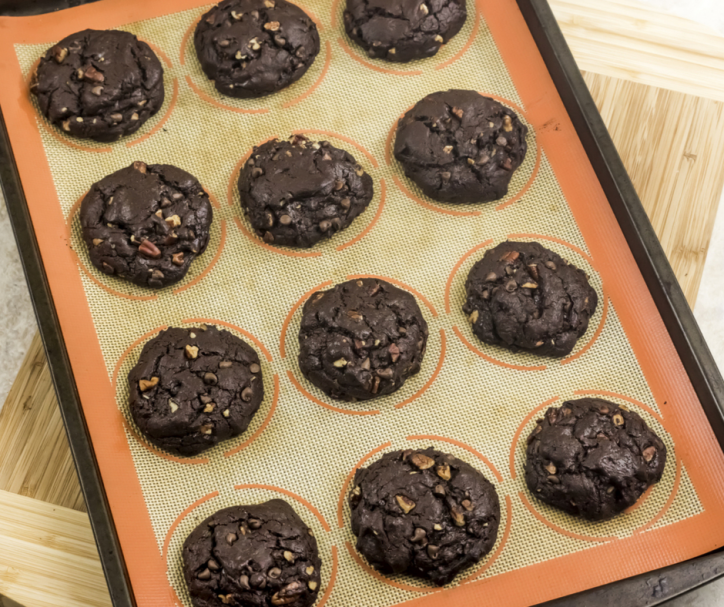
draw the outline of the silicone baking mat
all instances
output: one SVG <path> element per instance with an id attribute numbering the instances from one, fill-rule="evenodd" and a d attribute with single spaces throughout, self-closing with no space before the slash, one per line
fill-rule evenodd
<path id="1" fill-rule="evenodd" d="M 419 605 L 481 604 L 526 605 L 557 597 L 686 559 L 724 545 L 724 459 L 653 302 L 514 0 L 468 0 L 469 18 L 463 30 L 434 58 L 400 66 L 368 59 L 343 34 L 340 2 L 299 0 L 319 26 L 323 49 L 307 75 L 285 91 L 256 101 L 221 98 L 200 71 L 190 37 L 201 14 L 211 5 L 193 0 L 106 0 L 49 16 L 0 19 L 0 99 L 98 462 L 137 602 L 142 607 L 190 604 L 180 569 L 182 540 L 198 522 L 220 507 L 281 497 L 288 500 L 315 531 L 324 565 L 319 605 L 382 607 L 409 602 Z M 387 450 L 430 445 L 449 452 L 480 468 L 496 486 L 502 502 L 502 523 L 494 551 L 443 591 L 409 578 L 381 576 L 354 552 L 343 496 L 355 467 Z M 267 396 L 247 433 L 193 459 L 180 459 L 151 447 L 140 438 L 128 414 L 126 376 L 145 342 L 163 327 L 203 322 L 224 326 L 253 344 L 260 353 Z M 524 438 L 546 406 L 585 394 L 601 395 L 635 410 L 662 436 L 670 453 L 663 479 L 627 513 L 608 523 L 590 524 L 566 516 L 529 499 L 521 474 Z M 178 165 L 196 175 L 212 197 L 215 213 L 210 246 L 180 284 L 154 293 L 108 277 L 93 269 L 79 235 L 77 205 L 92 183 L 135 160 Z M 300 376 L 296 363 L 299 311 L 310 293 L 353 276 L 383 277 L 416 295 L 430 326 L 430 340 L 422 371 L 394 395 L 355 405 L 331 401 Z M 495 204 L 452 206 L 429 201 L 405 177 L 389 152 L 398 116 L 427 93 L 456 87 L 475 89 L 516 109 L 530 128 L 528 157 L 513 178 L 508 196 Z M 163 109 L 132 138 L 105 145 L 70 140 L 40 117 L 28 94 L 27 81 L 41 52 L 66 35 L 86 27 L 126 29 L 150 43 L 164 62 L 167 97 Z M 601 300 L 587 332 L 571 355 L 561 361 L 511 353 L 476 340 L 461 310 L 466 272 L 487 248 L 507 238 L 539 241 L 586 271 Z M 302 251 L 271 246 L 254 237 L 239 209 L 235 184 L 237 171 L 256 143 L 298 132 L 348 149 L 374 178 L 375 200 L 350 228 L 314 249 Z"/>

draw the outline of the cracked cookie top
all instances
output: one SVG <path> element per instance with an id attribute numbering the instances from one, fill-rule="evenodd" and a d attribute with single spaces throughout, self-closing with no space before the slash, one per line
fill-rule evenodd
<path id="1" fill-rule="evenodd" d="M 527 439 L 525 470 L 526 484 L 534 497 L 567 513 L 595 521 L 609 519 L 633 505 L 646 490 L 661 479 L 665 467 L 667 451 L 663 442 L 636 413 L 609 401 L 592 397 L 565 402 L 559 407 L 550 407 Z"/>
<path id="2" fill-rule="evenodd" d="M 137 363 L 128 375 L 131 414 L 139 429 L 150 442 L 171 452 L 186 456 L 193 456 L 245 431 L 263 400 L 264 390 L 260 362 L 256 351 L 244 341 L 231 333 L 211 325 L 202 325 L 192 328 L 170 328 L 162 331 L 145 345 Z"/>
<path id="3" fill-rule="evenodd" d="M 213 213 L 208 195 L 194 176 L 172 165 L 149 165 L 137 160 L 130 166 L 111 174 L 93 185 L 81 203 L 80 216 L 83 238 L 88 247 L 91 263 L 104 273 L 120 277 L 142 286 L 160 288 L 180 281 L 186 274 L 193 260 L 207 248 Z"/>
<path id="4" fill-rule="evenodd" d="M 456 203 L 481 203 L 500 199 L 506 195 L 512 175 L 524 160 L 527 150 L 527 129 L 513 110 L 490 98 L 485 97 L 474 91 L 459 90 L 432 93 L 421 100 L 399 120 L 394 148 L 394 156 L 402 165 L 406 175 L 418 185 L 426 195 L 438 201 Z"/>
<path id="5" fill-rule="evenodd" d="M 570 353 L 578 340 L 587 331 L 589 320 L 596 310 L 598 298 L 585 273 L 538 243 L 506 241 L 487 251 L 482 259 L 475 263 L 468 275 L 465 286 L 467 298 L 463 307 L 475 335 L 485 343 L 502 346 L 514 351 L 525 350 L 540 356 L 562 357 Z"/>
<path id="6" fill-rule="evenodd" d="M 278 606 L 308 607 L 314 604 L 319 593 L 321 564 L 316 541 L 311 530 L 286 501 L 275 499 L 256 505 L 240 505 L 219 510 L 196 527 L 185 541 L 183 549 L 183 570 L 194 607 L 222 607 L 229 604 L 244 607 Z"/>
<path id="7" fill-rule="evenodd" d="M 341 283 L 329 290 L 315 293 L 308 299 L 303 308 L 299 337 L 300 350 L 298 359 L 301 371 L 309 381 L 333 398 L 351 401 L 372 399 L 398 390 L 410 376 L 418 373 L 425 353 L 428 334 L 427 324 L 413 295 L 380 279 L 365 278 Z"/>
<path id="8" fill-rule="evenodd" d="M 465 0 L 347 0 L 344 15 L 345 28 L 350 38 L 366 50 L 369 56 L 393 62 L 406 62 L 435 55 L 439 49 L 461 30 L 467 18 L 466 4 Z"/>
<path id="9" fill-rule="evenodd" d="M 371 178 L 349 153 L 326 142 L 314 142 L 296 134 L 288 141 L 272 140 L 256 148 L 240 173 L 238 182 L 241 204 L 257 234 L 269 243 L 300 247 L 310 247 L 344 229 L 367 208 L 373 196 L 373 183 Z"/>
<path id="10" fill-rule="evenodd" d="M 352 530 L 357 539 L 356 548 L 378 571 L 399 574 L 404 573 L 428 579 L 440 586 L 451 582 L 458 572 L 477 562 L 490 552 L 496 541 L 500 517 L 499 500 L 495 488 L 478 470 L 451 455 L 430 448 L 423 450 L 407 450 L 388 453 L 368 467 L 357 470 L 349 496 Z"/>
<path id="11" fill-rule="evenodd" d="M 301 8 L 285 0 L 224 0 L 202 16 L 195 31 L 194 42 L 197 55 L 204 73 L 213 81 L 217 90 L 224 95 L 240 98 L 253 98 L 271 94 L 288 86 L 302 77 L 314 61 L 320 50 L 320 41 L 316 25 Z"/>
<path id="12" fill-rule="evenodd" d="M 147 44 L 128 32 L 113 30 L 92 30 L 88 29 L 68 36 L 45 52 L 31 81 L 31 92 L 37 96 L 41 112 L 53 123 L 71 136 L 108 142 L 133 133 L 162 107 L 164 98 L 163 68 L 157 56 Z"/>

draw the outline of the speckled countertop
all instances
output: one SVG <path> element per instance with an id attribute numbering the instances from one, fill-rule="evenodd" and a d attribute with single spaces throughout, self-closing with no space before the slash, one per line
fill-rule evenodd
<path id="1" fill-rule="evenodd" d="M 0 190 L 0 266 L 2 270 L 0 274 L 0 408 L 4 402 L 22 362 L 37 327 L 22 266 L 20 260 L 2 192 Z"/>

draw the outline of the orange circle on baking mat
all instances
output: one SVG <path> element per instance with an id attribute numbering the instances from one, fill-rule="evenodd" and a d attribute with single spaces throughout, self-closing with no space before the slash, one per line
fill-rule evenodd
<path id="1" fill-rule="evenodd" d="M 388 166 L 398 169 L 399 174 L 393 174 L 392 180 L 401 192 L 408 198 L 419 205 L 429 210 L 443 214 L 458 217 L 476 217 L 481 215 L 483 209 L 494 205 L 495 210 L 501 210 L 517 202 L 529 191 L 539 172 L 542 152 L 535 136 L 535 131 L 524 110 L 511 101 L 490 93 L 480 92 L 481 95 L 492 98 L 506 106 L 513 109 L 523 118 L 528 130 L 528 135 L 533 137 L 535 148 L 535 158 L 531 173 L 525 183 L 513 193 L 508 192 L 503 199 L 486 203 L 466 203 L 462 204 L 438 202 L 422 193 L 405 175 L 400 165 L 395 161 L 393 153 L 395 137 L 399 121 L 413 106 L 408 107 L 393 124 L 388 134 L 385 146 L 385 159 Z M 529 158 L 531 150 L 530 145 L 524 162 L 514 173 L 521 171 Z M 410 188 L 414 188 L 419 191 L 415 194 Z M 515 173 L 510 180 L 515 179 Z"/>
<path id="2" fill-rule="evenodd" d="M 477 0 L 467 3 L 473 5 L 472 26 L 470 33 L 463 43 L 459 38 L 459 33 L 448 42 L 440 47 L 437 54 L 431 57 L 423 58 L 413 61 L 414 69 L 393 68 L 392 65 L 402 65 L 398 63 L 384 61 L 380 59 L 372 59 L 361 54 L 362 49 L 353 41 L 349 37 L 342 23 L 343 10 L 340 5 L 340 0 L 333 0 L 331 8 L 331 23 L 334 30 L 339 22 L 342 35 L 338 37 L 337 41 L 342 50 L 352 59 L 360 65 L 377 72 L 394 76 L 421 76 L 424 70 L 416 68 L 428 68 L 436 70 L 441 70 L 453 64 L 465 55 L 472 45 L 480 29 L 481 13 L 477 5 Z M 441 54 L 446 55 L 445 50 L 452 45 L 457 48 L 451 56 L 442 58 Z"/>
<path id="3" fill-rule="evenodd" d="M 332 58 L 331 42 L 321 41 L 320 54 L 300 79 L 281 90 L 261 98 L 236 98 L 223 95 L 217 91 L 199 65 L 194 46 L 191 39 L 201 17 L 194 19 L 182 38 L 179 58 L 181 66 L 194 70 L 193 74 L 186 73 L 185 80 L 192 92 L 205 102 L 215 107 L 237 113 L 251 115 L 268 113 L 273 110 L 290 108 L 310 97 L 320 86 L 328 74 Z M 269 104 L 275 103 L 281 93 L 293 91 L 297 92 L 293 98 L 269 108 Z M 317 18 L 305 8 L 302 8 L 315 23 L 321 33 L 324 29 Z M 314 79 L 309 85 L 309 77 Z"/>
<path id="4" fill-rule="evenodd" d="M 512 524 L 512 502 L 510 496 L 505 495 L 505 523 L 502 535 L 499 530 L 494 549 L 473 571 L 461 577 L 456 584 L 463 584 L 477 578 L 490 568 L 500 555 L 508 540 Z M 397 582 L 376 570 L 357 552 L 350 541 L 346 539 L 345 544 L 352 559 L 369 574 L 381 582 L 398 589 L 410 592 L 427 594 L 448 589 L 450 585 L 443 587 L 424 585 L 415 585 Z M 392 443 L 388 441 L 365 454 L 355 465 L 345 479 L 338 499 L 337 512 L 337 522 L 340 529 L 344 528 L 345 510 L 344 506 L 349 487 L 356 471 L 372 458 L 383 451 L 392 447 Z M 411 435 L 406 438 L 407 441 L 433 441 L 451 444 L 470 453 L 483 463 L 494 476 L 499 483 L 503 481 L 502 476 L 489 459 L 484 456 L 475 449 L 457 440 L 435 435 Z"/>
<path id="5" fill-rule="evenodd" d="M 641 512 L 641 508 L 664 489 L 661 481 L 645 491 L 637 502 L 613 519 L 601 522 L 590 522 L 559 511 L 551 506 L 530 498 L 530 491 L 525 487 L 518 492 L 519 499 L 525 508 L 539 521 L 558 533 L 567 537 L 593 543 L 600 543 L 613 541 L 644 532 L 659 521 L 666 513 L 677 495 L 681 480 L 681 461 L 672 454 L 671 449 L 667 449 L 667 465 L 665 470 L 675 466 L 669 493 L 660 508 L 641 521 L 634 527 L 625 531 L 626 535 L 621 536 L 614 533 L 626 520 L 626 516 Z M 534 418 L 545 409 L 556 404 L 562 398 L 555 396 L 538 405 L 526 415 L 514 434 L 509 457 L 511 479 L 518 479 L 517 459 L 524 458 L 524 446 L 531 431 Z M 612 392 L 593 390 L 579 390 L 574 392 L 574 396 L 596 396 L 611 399 L 623 400 L 644 412 L 660 425 L 670 440 L 672 435 L 666 430 L 663 418 L 656 412 L 641 402 L 626 396 Z M 525 484 L 521 474 L 520 483 Z M 592 531 L 599 531 L 598 536 Z"/>
<path id="6" fill-rule="evenodd" d="M 256 245 L 276 253 L 290 257 L 299 258 L 321 257 L 325 252 L 317 250 L 301 250 L 297 248 L 285 246 L 276 246 L 266 242 L 256 234 L 245 216 L 240 204 L 237 184 L 241 169 L 250 157 L 253 152 L 254 147 L 258 147 L 274 139 L 280 139 L 277 134 L 256 144 L 242 156 L 233 169 L 227 187 L 227 203 L 235 212 L 234 221 L 242 234 Z M 372 201 L 365 211 L 353 221 L 351 225 L 336 234 L 330 239 L 321 240 L 317 245 L 322 245 L 329 243 L 337 253 L 355 244 L 364 238 L 373 228 L 379 220 L 384 208 L 386 200 L 386 184 L 384 178 L 379 178 L 379 185 L 375 189 L 375 193 Z M 364 146 L 352 139 L 342 134 L 330 131 L 315 129 L 295 130 L 291 135 L 325 135 L 353 146 L 366 157 L 369 162 L 375 169 L 379 167 L 377 160 Z M 360 220 L 364 216 L 370 220 L 365 227 L 355 236 L 340 244 L 332 244 L 341 239 L 340 235 L 363 225 Z M 375 201 L 378 207 L 374 210 Z"/>
<path id="7" fill-rule="evenodd" d="M 489 362 L 508 369 L 524 371 L 544 371 L 555 363 L 556 359 L 548 357 L 540 357 L 541 364 L 520 364 L 502 360 L 481 349 L 482 346 L 487 349 L 508 352 L 503 347 L 485 344 L 474 336 L 471 339 L 468 335 L 472 331 L 463 330 L 453 324 L 453 331 L 467 349 Z M 572 353 L 559 360 L 558 364 L 565 365 L 579 358 L 588 351 L 601 335 L 608 316 L 609 302 L 605 287 L 601 284 L 600 292 L 595 288 L 600 300 L 596 310 L 602 309 L 599 323 L 585 342 L 578 340 Z M 467 251 L 455 264 L 446 282 L 444 298 L 446 314 L 451 314 L 452 310 L 451 295 L 453 283 L 460 269 L 472 255 L 492 245 L 494 240 L 487 239 Z M 564 246 L 581 257 L 591 268 L 600 280 L 600 273 L 596 270 L 592 258 L 578 247 L 558 238 L 539 234 L 510 234 L 506 237 L 511 240 L 529 239 L 538 240 L 547 240 Z M 525 352 L 509 353 L 512 358 L 522 355 L 529 359 L 535 355 Z M 589 325 L 585 335 L 592 329 Z"/>
<path id="8" fill-rule="evenodd" d="M 238 436 L 220 442 L 204 452 L 202 457 L 186 457 L 174 455 L 151 443 L 138 429 L 128 409 L 128 398 L 121 398 L 119 391 L 118 376 L 129 356 L 141 346 L 164 330 L 168 329 L 170 325 L 161 325 L 145 333 L 126 348 L 117 361 L 112 374 L 112 385 L 116 398 L 121 420 L 126 430 L 142 446 L 155 455 L 172 462 L 183 464 L 205 464 L 210 462 L 209 455 L 222 451 L 225 458 L 233 456 L 245 449 L 261 435 L 268 426 L 277 408 L 280 390 L 279 374 L 273 373 L 273 393 L 269 410 L 249 437 L 248 430 Z M 180 321 L 186 325 L 197 326 L 201 324 L 209 324 L 237 333 L 239 337 L 249 339 L 261 352 L 260 360 L 264 357 L 268 363 L 272 362 L 271 354 L 261 341 L 251 333 L 233 324 L 221 320 L 205 318 L 191 318 Z M 260 406 L 260 411 L 269 397 L 266 389 L 265 399 Z M 258 410 L 250 423 L 251 427 L 259 414 Z"/>
<path id="9" fill-rule="evenodd" d="M 327 402 L 322 398 L 327 398 L 321 391 L 314 387 L 305 379 L 301 382 L 292 370 L 287 370 L 287 376 L 294 387 L 306 398 L 312 402 L 334 412 L 356 416 L 376 415 L 382 412 L 378 409 L 352 409 Z M 414 393 L 388 408 L 401 409 L 420 397 L 429 389 L 437 378 L 442 368 L 447 349 L 447 337 L 444 329 L 440 329 L 440 352 L 436 366 L 427 380 Z M 284 320 L 280 336 L 280 351 L 282 358 L 286 358 L 287 352 L 286 340 L 289 326 L 294 316 L 311 295 L 323 288 L 332 287 L 332 281 L 325 281 L 303 294 L 301 298 L 294 303 Z M 425 304 L 434 316 L 437 317 L 437 311 L 427 298 L 413 288 L 398 280 L 383 276 L 365 274 L 347 276 L 347 280 L 352 280 L 364 278 L 374 278 L 387 281 L 409 292 Z M 372 404 L 375 398 L 368 401 L 359 401 L 356 405 Z M 385 398 L 391 397 L 394 393 L 380 397 Z M 421 373 L 409 378 L 408 382 L 416 377 Z M 320 396 L 316 396 L 311 390 L 317 392 Z"/>
<path id="10" fill-rule="evenodd" d="M 208 260 L 209 247 L 191 263 L 186 275 L 178 282 L 158 290 L 142 287 L 118 277 L 110 277 L 88 263 L 87 254 L 87 247 L 81 236 L 81 227 L 77 228 L 75 237 L 73 226 L 79 219 L 79 207 L 88 192 L 85 192 L 71 207 L 66 218 L 65 233 L 66 242 L 76 259 L 79 268 L 93 283 L 108 293 L 114 296 L 135 301 L 148 301 L 157 300 L 159 295 L 170 291 L 174 296 L 197 284 L 208 275 L 218 261 L 224 248 L 226 240 L 226 221 L 222 220 L 211 223 L 209 246 L 215 225 L 220 224 L 219 243 L 214 254 L 203 268 L 195 262 L 202 257 Z M 210 201 L 214 210 L 218 210 L 219 205 L 214 196 L 209 193 Z M 83 254 L 79 254 L 79 249 L 83 250 Z"/>
<path id="11" fill-rule="evenodd" d="M 66 146 L 81 151 L 97 153 L 109 153 L 113 151 L 111 145 L 122 144 L 129 148 L 143 142 L 161 130 L 170 117 L 177 104 L 179 91 L 178 79 L 174 76 L 167 75 L 164 71 L 164 83 L 165 95 L 164 104 L 157 113 L 150 117 L 138 131 L 132 135 L 133 139 L 127 142 L 128 136 L 124 136 L 113 142 L 103 143 L 88 139 L 77 138 L 66 135 L 62 129 L 53 124 L 40 112 L 35 96 L 30 93 L 31 105 L 36 113 L 38 122 L 45 131 L 57 141 Z M 146 42 L 159 56 L 162 61 L 167 64 L 167 68 L 173 68 L 170 60 L 161 48 L 152 43 Z M 26 78 L 26 82 L 29 86 L 31 78 L 41 59 L 37 59 L 33 64 Z M 172 84 L 170 102 L 168 96 L 169 80 Z"/>
<path id="12" fill-rule="evenodd" d="M 303 507 L 318 522 L 325 533 L 329 533 L 331 529 L 319 510 L 307 500 L 293 492 L 277 486 L 262 484 L 240 484 L 233 487 L 234 491 L 253 490 L 260 490 L 280 494 L 281 498 L 291 498 Z M 220 491 L 216 490 L 195 501 L 181 512 L 170 526 L 165 536 L 162 551 L 163 558 L 168 562 L 170 558 L 169 548 L 174 535 L 183 521 L 196 510 L 211 500 L 220 496 Z M 328 581 L 325 585 L 325 591 L 317 598 L 316 607 L 323 607 L 327 602 L 336 582 L 339 567 L 337 546 L 333 544 L 330 546 L 331 560 L 331 568 Z M 183 604 L 175 588 L 170 586 L 179 605 Z M 197 519 L 205 520 L 210 514 L 196 516 Z M 328 563 L 326 557 L 323 561 L 323 566 Z M 252 499 L 249 503 L 255 503 L 259 500 Z M 215 510 L 219 510 L 230 506 L 226 505 Z M 179 563 L 181 558 L 180 553 L 177 558 Z M 168 579 L 173 579 L 173 575 L 168 575 Z M 178 576 L 180 580 L 184 576 Z"/>

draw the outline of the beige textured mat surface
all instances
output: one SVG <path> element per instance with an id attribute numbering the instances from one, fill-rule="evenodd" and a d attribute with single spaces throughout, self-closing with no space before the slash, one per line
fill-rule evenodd
<path id="1" fill-rule="evenodd" d="M 564 113 L 545 123 L 519 92 L 491 29 L 506 13 L 521 36 L 520 15 L 509 0 L 494 8 L 469 0 L 469 19 L 463 31 L 435 58 L 399 67 L 365 59 L 339 28 L 341 8 L 325 0 L 298 2 L 319 24 L 323 51 L 303 79 L 278 95 L 254 101 L 220 98 L 201 72 L 188 35 L 207 6 L 154 7 L 146 19 L 112 1 L 110 12 L 76 11 L 77 22 L 67 19 L 63 31 L 112 22 L 152 43 L 165 61 L 167 99 L 163 108 L 132 140 L 106 145 L 72 143 L 37 115 L 26 114 L 42 144 L 55 194 L 42 203 L 63 213 L 61 269 L 49 276 L 74 276 L 66 290 L 87 303 L 106 376 L 84 365 L 68 302 L 61 318 L 79 386 L 104 386 L 95 399 L 80 391 L 139 604 L 152 605 L 158 598 L 190 605 L 180 569 L 180 548 L 188 532 L 212 511 L 230 505 L 285 496 L 315 531 L 324 565 L 319 605 L 383 607 L 433 593 L 432 587 L 406 577 L 386 578 L 370 571 L 355 554 L 340 496 L 352 470 L 365 456 L 396 448 L 433 445 L 479 467 L 496 486 L 504 509 L 497 547 L 479 566 L 461 574 L 452 586 L 464 584 L 468 593 L 435 592 L 430 604 L 447 604 L 456 597 L 492 596 L 522 605 L 524 588 L 507 588 L 509 579 L 537 580 L 535 566 L 586 553 L 595 562 L 601 549 L 627 554 L 632 564 L 620 570 L 582 572 L 528 593 L 531 603 L 680 559 L 682 547 L 668 539 L 656 555 L 647 546 L 662 542 L 653 534 L 695 520 L 698 528 L 707 508 L 691 472 L 708 456 L 717 482 L 721 482 L 721 452 L 716 453 L 699 410 L 690 431 L 706 436 L 698 451 L 679 447 L 680 427 L 651 387 L 652 375 L 642 368 L 642 355 L 670 367 L 669 376 L 694 412 L 698 405 L 656 315 L 650 337 L 660 347 L 635 351 L 618 280 L 636 270 L 629 259 L 592 249 L 574 209 L 583 202 L 611 215 L 589 173 L 571 165 L 588 183 L 573 196 L 564 194 L 555 132 L 571 133 Z M 202 322 L 221 324 L 253 344 L 262 359 L 266 399 L 246 434 L 187 461 L 149 447 L 136 433 L 127 410 L 128 391 L 125 378 L 147 340 L 164 327 Z M 670 453 L 663 478 L 633 509 L 612 522 L 591 525 L 529 501 L 520 473 L 524 440 L 542 406 L 583 393 L 601 394 L 638 412 L 661 435 Z M 91 267 L 79 233 L 77 204 L 92 183 L 135 160 L 175 164 L 194 174 L 213 197 L 215 214 L 210 245 L 179 285 L 153 293 L 108 277 Z M 381 276 L 415 293 L 431 329 L 423 370 L 395 394 L 362 404 L 334 403 L 302 377 L 296 363 L 300 303 L 318 287 L 363 275 Z M 498 98 L 519 110 L 529 127 L 529 151 L 504 200 L 486 205 L 444 205 L 424 198 L 389 157 L 390 135 L 398 117 L 425 94 L 449 88 L 471 88 Z M 601 301 L 588 330 L 570 357 L 563 360 L 544 359 L 484 345 L 474 337 L 461 310 L 466 272 L 486 249 L 507 238 L 538 240 L 588 273 Z M 240 165 L 254 144 L 298 131 L 349 150 L 375 180 L 375 199 L 348 230 L 313 249 L 301 252 L 267 245 L 252 235 L 239 209 L 235 183 Z M 25 79 L 41 52 L 57 38 L 40 38 L 13 46 Z M 652 306 L 639 281 L 623 287 L 645 310 Z M 685 554 L 703 552 L 709 545 L 693 533 Z M 41 202 L 29 196 L 36 223 Z M 547 103 L 556 96 L 548 89 L 541 92 Z M 69 296 L 55 284 L 59 301 Z M 484 592 L 470 581 L 487 581 Z M 138 488 L 127 483 L 131 471 Z"/>

